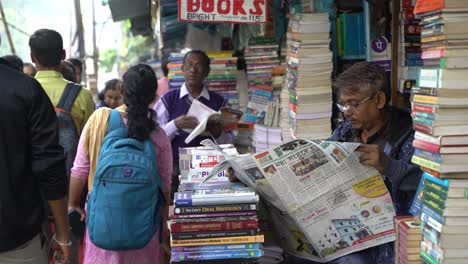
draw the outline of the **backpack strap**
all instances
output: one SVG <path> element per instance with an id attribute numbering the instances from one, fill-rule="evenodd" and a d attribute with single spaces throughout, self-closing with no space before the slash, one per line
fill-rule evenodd
<path id="1" fill-rule="evenodd" d="M 67 112 L 70 112 L 73 104 L 78 96 L 80 92 L 82 87 L 80 85 L 73 83 L 67 83 L 63 92 L 56 107 L 57 108 L 63 110 Z"/>
<path id="2" fill-rule="evenodd" d="M 109 119 L 107 133 L 109 133 L 114 130 L 121 128 L 125 128 L 122 119 L 118 110 L 114 109 L 113 109 L 110 114 Z"/>

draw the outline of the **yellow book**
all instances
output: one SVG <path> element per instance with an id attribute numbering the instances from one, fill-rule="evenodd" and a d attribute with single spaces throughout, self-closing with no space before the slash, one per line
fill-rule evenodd
<path id="1" fill-rule="evenodd" d="M 415 94 L 413 97 L 413 102 L 422 103 L 433 104 L 437 104 L 438 102 L 438 97 L 432 96 L 421 95 Z"/>
<path id="2" fill-rule="evenodd" d="M 171 247 L 178 246 L 188 246 L 209 245 L 228 244 L 232 244 L 253 243 L 264 242 L 264 235 L 258 235 L 254 236 L 249 236 L 227 237 L 214 238 L 200 239 L 178 240 L 171 240 L 170 245 L 171 243 Z"/>
<path id="3" fill-rule="evenodd" d="M 417 156 L 413 155 L 412 159 L 411 161 L 415 164 L 428 168 L 435 171 L 440 172 L 440 164 Z"/>

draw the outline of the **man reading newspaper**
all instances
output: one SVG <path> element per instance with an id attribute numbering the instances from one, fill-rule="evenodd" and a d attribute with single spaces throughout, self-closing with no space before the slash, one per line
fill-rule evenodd
<path id="1" fill-rule="evenodd" d="M 418 166 L 411 164 L 411 157 L 414 151 L 412 144 L 414 134 L 410 115 L 389 106 L 389 93 L 385 73 L 379 66 L 366 62 L 355 64 L 339 76 L 334 83 L 334 87 L 339 97 L 337 106 L 343 113 L 345 120 L 334 132 L 330 139 L 331 141 L 360 143 L 356 150 L 359 157 L 359 162 L 363 165 L 375 168 L 381 175 L 384 182 L 390 193 L 397 216 L 408 214 L 409 208 L 422 173 Z M 356 264 L 394 263 L 394 256 L 393 243 L 379 243 L 377 238 L 376 245 L 359 251 L 336 258 L 329 262 L 335 264 L 339 263 Z M 320 250 L 321 243 L 327 249 L 326 243 L 333 242 L 331 238 L 341 232 L 337 226 L 342 219 L 335 220 L 335 227 L 330 226 L 330 233 L 326 233 L 321 237 L 322 230 L 315 230 L 313 239 L 315 244 L 315 250 Z M 322 164 L 321 157 L 312 158 L 290 166 L 296 176 L 305 175 Z M 359 225 L 362 230 L 362 225 L 352 219 L 366 219 L 372 215 L 382 213 L 382 207 L 374 206 L 367 210 L 359 210 L 358 218 L 345 219 L 352 228 Z M 333 244 L 333 251 L 337 251 L 350 246 L 348 242 L 356 241 L 356 237 L 350 236 Z M 294 256 L 290 256 L 287 263 L 313 264 L 318 262 Z M 268 176 L 274 174 L 277 167 L 282 165 L 278 163 L 273 167 L 264 168 L 265 177 L 272 181 Z M 341 151 L 330 152 L 328 158 L 332 157 L 338 161 L 347 157 L 342 157 Z M 326 153 L 329 142 L 317 142 L 317 146 L 322 147 Z M 257 162 L 266 162 L 265 157 L 260 157 L 256 154 Z M 357 235 L 366 237 L 368 231 L 364 230 Z M 352 204 L 350 210 L 355 210 L 360 205 Z M 322 257 L 328 253 L 324 250 L 319 253 Z M 293 147 L 301 147 L 295 141 Z M 341 182 L 336 181 L 337 188 Z M 335 177 L 343 176 L 338 173 Z M 307 180 L 305 176 L 300 180 Z M 330 180 L 326 181 L 330 184 Z"/>

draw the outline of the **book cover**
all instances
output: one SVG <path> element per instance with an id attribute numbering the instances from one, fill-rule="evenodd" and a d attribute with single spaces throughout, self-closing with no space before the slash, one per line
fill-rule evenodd
<path id="1" fill-rule="evenodd" d="M 249 250 L 258 249 L 262 248 L 260 243 L 245 243 L 243 244 L 233 244 L 217 245 L 213 245 L 191 246 L 180 246 L 172 247 L 171 250 L 172 253 L 177 252 L 188 252 L 209 251 L 214 251 L 235 250 L 244 250 L 251 249 Z"/>
<path id="2" fill-rule="evenodd" d="M 188 222 L 181 223 L 177 223 L 173 222 L 169 223 L 169 228 L 172 233 L 185 232 L 199 232 L 220 231 L 235 230 L 239 230 L 258 229 L 258 219 L 254 220 L 239 221 L 217 222 L 204 222 L 186 223 Z"/>
<path id="3" fill-rule="evenodd" d="M 256 258 L 260 258 L 263 254 L 263 250 L 233 250 L 231 251 L 216 251 L 194 252 L 179 252 L 171 253 L 171 262 L 192 261 L 224 259 L 237 259 Z"/>
<path id="4" fill-rule="evenodd" d="M 232 215 L 221 215 L 224 216 L 237 216 L 232 213 L 238 213 L 243 214 L 247 211 L 257 211 L 257 204 L 232 204 L 230 205 L 224 205 L 204 206 L 182 207 L 175 206 L 173 212 L 174 210 L 174 215 L 197 214 L 209 214 L 210 217 L 214 217 L 213 213 L 226 213 Z"/>
<path id="5" fill-rule="evenodd" d="M 251 243 L 264 242 L 264 236 L 262 235 L 257 235 L 255 236 L 248 236 L 232 237 L 210 238 L 202 239 L 180 240 L 171 240 L 171 247 L 176 246 L 190 246 L 209 245 L 232 244 L 247 243 Z"/>
<path id="6" fill-rule="evenodd" d="M 204 232 L 200 232 L 178 233 L 171 233 L 171 239 L 175 240 L 190 239 L 214 238 L 223 237 L 247 236 L 254 236 L 260 234 L 259 229 L 253 229 L 249 230 L 236 230 L 224 231 Z"/>

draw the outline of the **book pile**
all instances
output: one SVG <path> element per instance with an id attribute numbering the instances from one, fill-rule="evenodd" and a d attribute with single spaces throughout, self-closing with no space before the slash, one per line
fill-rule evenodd
<path id="1" fill-rule="evenodd" d="M 275 127 L 270 127 L 257 124 L 256 124 L 254 128 L 254 137 L 255 153 L 257 153 L 265 151 L 269 149 L 274 146 L 280 145 L 282 143 L 282 139 L 281 135 L 282 131 L 281 128 Z"/>
<path id="2" fill-rule="evenodd" d="M 468 235 L 468 201 L 466 198 L 466 191 L 468 187 L 468 180 L 446 179 L 440 179 L 424 172 L 419 185 L 416 196 L 410 211 L 413 215 L 420 215 L 422 230 L 422 239 L 420 247 L 420 254 L 425 263 L 434 264 L 450 263 L 459 264 L 465 263 L 468 256 L 468 243 L 466 239 Z"/>
<path id="3" fill-rule="evenodd" d="M 176 1 L 170 0 L 158 0 L 159 6 L 159 12 L 157 22 L 160 23 L 155 23 L 156 33 L 158 38 L 159 46 L 164 55 L 165 54 L 169 53 L 171 49 L 178 48 L 182 48 L 185 44 L 185 39 L 187 31 L 187 27 L 188 23 L 178 21 L 178 6 Z"/>
<path id="4" fill-rule="evenodd" d="M 420 32 L 421 34 L 420 20 L 415 17 L 414 12 L 414 6 L 417 0 L 402 0 L 402 8 L 400 14 L 400 38 L 399 53 L 400 62 L 399 60 L 400 70 L 398 91 L 404 98 L 408 99 L 411 93 L 411 89 L 416 83 L 418 73 L 422 65 L 421 52 L 421 39 Z M 409 100 L 405 100 L 407 103 Z"/>
<path id="5" fill-rule="evenodd" d="M 421 22 L 421 32 L 423 67 L 420 71 L 417 86 L 412 88 L 412 111 L 414 128 L 417 132 L 413 144 L 416 149 L 412 161 L 420 166 L 426 171 L 441 178 L 456 178 L 468 176 L 468 121 L 468 29 L 465 25 L 468 20 L 468 2 L 460 2 L 455 6 L 449 9 L 450 3 L 445 1 L 446 8 L 439 8 L 430 1 L 418 1 L 414 11 Z"/>
<path id="6" fill-rule="evenodd" d="M 219 52 L 207 52 L 207 55 L 210 57 L 211 61 L 210 67 L 211 69 L 209 74 L 205 81 L 205 84 L 210 91 L 216 92 L 222 96 L 227 100 L 226 106 L 235 109 L 239 109 L 239 100 L 237 90 L 237 57 L 232 57 L 232 51 L 223 51 Z"/>
<path id="7" fill-rule="evenodd" d="M 287 82 L 286 82 L 289 93 L 289 113 L 291 133 L 294 138 L 311 139 L 324 139 L 329 137 L 331 133 L 331 121 L 332 91 L 331 86 L 332 58 L 332 54 L 329 48 L 329 37 L 330 25 L 328 13 L 314 13 L 308 14 L 295 15 L 290 19 L 287 36 L 288 40 L 288 57 Z"/>
<path id="8" fill-rule="evenodd" d="M 264 236 L 260 234 L 257 212 L 259 197 L 252 189 L 236 183 L 209 183 L 201 184 L 188 183 L 179 185 L 179 192 L 175 193 L 174 206 L 170 206 L 168 226 L 171 232 L 171 262 L 231 259 L 238 259 L 259 258 L 264 254 L 260 244 L 264 241 Z"/>
<path id="9" fill-rule="evenodd" d="M 419 218 L 412 216 L 396 216 L 395 219 L 395 230 L 396 234 L 395 249 L 395 264 L 420 264 L 420 257 L 421 231 L 421 223 Z"/>
<path id="10" fill-rule="evenodd" d="M 274 38 L 257 37 L 249 39 L 249 46 L 245 50 L 244 58 L 245 58 L 247 70 L 247 77 L 249 93 L 249 101 L 243 119 L 246 123 L 271 125 L 274 115 L 276 106 L 276 102 L 273 99 L 273 69 L 279 65 L 278 48 L 279 47 Z"/>
<path id="11" fill-rule="evenodd" d="M 184 78 L 183 74 L 182 69 L 184 54 L 180 53 L 170 53 L 169 57 L 168 58 L 168 64 L 167 66 L 169 71 L 168 75 L 169 85 L 169 89 L 176 89 L 181 88 L 184 82 Z"/>

